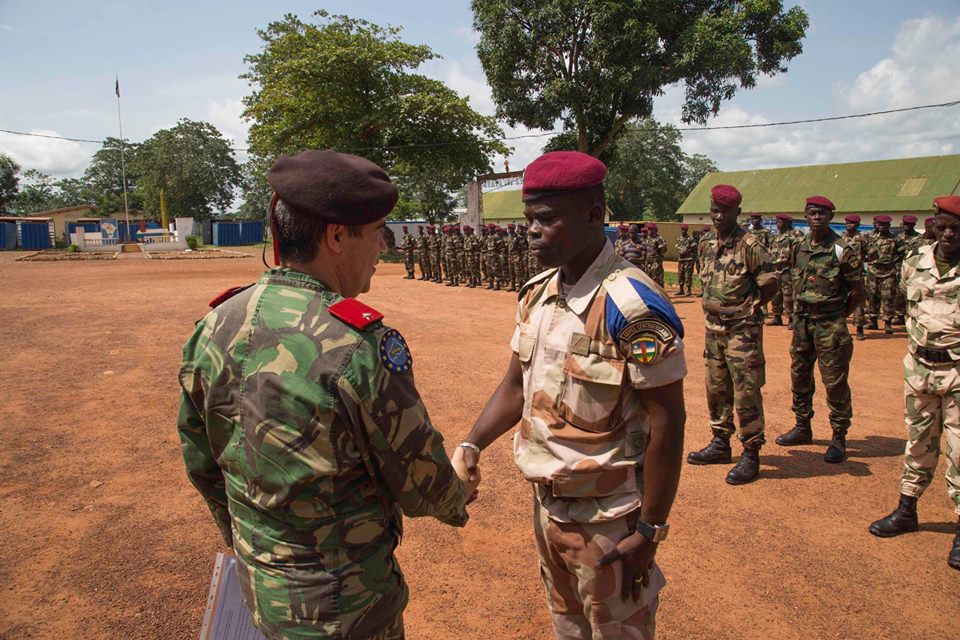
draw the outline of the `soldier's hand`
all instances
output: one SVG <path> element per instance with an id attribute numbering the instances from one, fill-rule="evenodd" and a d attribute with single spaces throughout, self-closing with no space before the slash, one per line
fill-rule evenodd
<path id="1" fill-rule="evenodd" d="M 721 306 L 719 300 L 711 299 L 705 306 L 706 312 L 712 315 L 720 315 L 721 311 Z"/>
<path id="2" fill-rule="evenodd" d="M 478 487 L 481 481 L 481 475 L 477 465 L 476 454 L 474 451 L 458 446 L 454 453 L 451 461 L 454 469 L 458 476 L 465 485 L 466 504 L 473 502 L 478 496 Z M 466 460 L 467 454 L 472 455 L 472 466 Z"/>
<path id="3" fill-rule="evenodd" d="M 617 561 L 622 561 L 622 599 L 627 600 L 632 598 L 635 602 L 639 600 L 642 587 L 647 585 L 649 581 L 649 574 L 657 549 L 657 543 L 653 542 L 638 532 L 634 532 L 619 542 L 613 550 L 603 556 L 596 564 L 597 569 L 611 564 Z"/>

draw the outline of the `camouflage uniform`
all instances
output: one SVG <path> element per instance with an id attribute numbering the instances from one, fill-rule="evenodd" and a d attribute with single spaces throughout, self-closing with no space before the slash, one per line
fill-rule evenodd
<path id="1" fill-rule="evenodd" d="M 414 265 L 415 257 L 415 243 L 413 237 L 404 229 L 398 248 L 403 252 L 404 258 L 404 262 L 407 273 L 407 279 L 415 279 Z"/>
<path id="2" fill-rule="evenodd" d="M 527 254 L 527 268 L 528 280 L 534 277 L 543 271 L 543 269 L 538 260 L 530 251 L 528 246 Z"/>
<path id="3" fill-rule="evenodd" d="M 521 240 L 519 234 L 515 232 L 509 232 L 506 238 L 507 256 L 507 264 L 508 268 L 507 275 L 507 279 L 510 285 L 509 290 L 516 291 L 522 283 L 520 262 L 521 254 Z"/>
<path id="4" fill-rule="evenodd" d="M 693 278 L 694 267 L 696 260 L 696 240 L 689 235 L 685 237 L 681 236 L 677 239 L 675 247 L 678 253 L 678 281 L 680 293 L 692 294 Z"/>
<path id="5" fill-rule="evenodd" d="M 479 270 L 480 250 L 480 239 L 472 233 L 467 233 L 463 238 L 463 251 L 465 266 L 464 274 L 467 285 L 471 288 L 477 287 L 481 283 Z"/>
<path id="6" fill-rule="evenodd" d="M 457 286 L 458 274 L 456 268 L 456 258 L 453 235 L 449 230 L 443 239 L 444 269 L 448 286 Z"/>
<path id="7" fill-rule="evenodd" d="M 398 333 L 382 325 L 376 311 L 363 306 L 364 321 L 338 320 L 341 297 L 310 276 L 284 268 L 267 271 L 256 284 L 216 307 L 201 321 L 185 346 L 179 378 L 182 389 L 178 427 L 188 477 L 206 500 L 226 543 L 235 550 L 241 591 L 255 623 L 269 639 L 402 637 L 401 615 L 409 595 L 393 552 L 400 540 L 403 513 L 409 516 L 431 516 L 458 527 L 466 523 L 464 487 L 447 459 L 441 435 L 433 428 L 415 387 L 409 352 Z"/>
<path id="8" fill-rule="evenodd" d="M 867 280 L 865 260 L 867 243 L 869 242 L 866 235 L 858 232 L 852 236 L 846 234 L 842 237 L 849 247 L 853 249 L 861 264 L 861 273 L 864 286 L 864 298 L 858 305 L 853 314 L 851 319 L 854 325 L 859 329 L 865 326 L 867 317 L 867 309 L 869 292 Z"/>
<path id="9" fill-rule="evenodd" d="M 526 231 L 518 231 L 518 285 L 521 286 L 531 277 L 528 267 L 529 262 L 528 257 L 528 244 Z"/>
<path id="10" fill-rule="evenodd" d="M 494 290 L 500 290 L 507 286 L 507 275 L 509 267 L 506 258 L 505 253 L 507 249 L 507 240 L 504 233 L 497 232 L 494 239 L 492 256 L 495 276 L 495 283 Z"/>
<path id="11" fill-rule="evenodd" d="M 480 283 L 486 282 L 488 279 L 488 244 L 487 240 L 488 236 L 488 231 L 486 227 L 481 224 L 480 234 L 478 238 L 479 254 Z"/>
<path id="12" fill-rule="evenodd" d="M 764 419 L 761 389 L 765 383 L 765 361 L 762 344 L 762 316 L 756 306 L 760 298 L 760 287 L 774 279 L 770 257 L 754 236 L 737 226 L 731 236 L 721 243 L 715 232 L 704 233 L 698 248 L 702 268 L 703 304 L 705 312 L 706 336 L 704 353 L 706 390 L 711 428 L 715 436 L 728 438 L 734 434 L 734 408 L 740 424 L 740 439 L 746 449 L 759 449 L 764 443 Z M 706 310 L 714 302 L 719 303 L 722 315 L 714 315 Z"/>
<path id="13" fill-rule="evenodd" d="M 490 231 L 485 243 L 486 251 L 488 289 L 493 289 L 498 287 L 498 258 L 497 251 L 498 239 L 495 231 Z"/>
<path id="14" fill-rule="evenodd" d="M 771 302 L 772 311 L 773 315 L 778 317 L 785 312 L 789 318 L 793 312 L 793 286 L 791 280 L 791 273 L 790 256 L 794 246 L 806 237 L 800 230 L 791 228 L 778 234 L 772 238 L 770 253 L 774 272 L 778 283 L 778 288 Z"/>
<path id="15" fill-rule="evenodd" d="M 422 226 L 421 231 L 417 238 L 417 244 L 421 274 L 421 280 L 428 280 L 432 278 L 429 250 L 430 240 L 427 234 L 422 232 Z"/>
<path id="16" fill-rule="evenodd" d="M 908 352 L 903 361 L 904 371 L 905 421 L 908 433 L 900 493 L 918 498 L 931 483 L 941 449 L 941 433 L 945 436 L 946 477 L 949 497 L 960 515 L 960 266 L 954 266 L 942 276 L 935 259 L 936 244 L 925 246 L 905 259 L 901 275 L 901 288 L 907 301 Z"/>
<path id="17" fill-rule="evenodd" d="M 870 311 L 872 318 L 882 317 L 885 323 L 892 323 L 895 313 L 895 300 L 897 288 L 898 266 L 903 258 L 903 245 L 899 238 L 892 236 L 882 236 L 878 234 L 873 237 L 868 249 L 868 263 L 875 279 L 875 287 L 871 304 Z"/>
<path id="18" fill-rule="evenodd" d="M 666 240 L 658 234 L 655 236 L 648 236 L 646 240 L 647 273 L 660 287 L 664 287 L 664 279 L 663 258 L 666 252 Z"/>
<path id="19" fill-rule="evenodd" d="M 439 234 L 435 232 L 431 236 L 431 262 L 433 269 L 433 281 L 438 283 L 442 282 L 444 275 L 444 270 L 446 267 L 444 253 L 444 238 L 443 234 Z"/>
<path id="20" fill-rule="evenodd" d="M 815 387 L 813 368 L 817 361 L 826 393 L 831 425 L 834 434 L 846 435 L 852 416 L 851 394 L 848 380 L 849 364 L 853 351 L 853 343 L 846 325 L 845 310 L 851 287 L 862 280 L 862 268 L 857 248 L 847 244 L 831 229 L 822 243 L 814 244 L 809 236 L 794 247 L 791 262 L 793 266 L 794 298 L 793 332 L 790 350 L 793 409 L 798 423 L 808 427 L 813 416 L 813 398 Z"/>
<path id="21" fill-rule="evenodd" d="M 464 245 L 464 239 L 459 230 L 455 228 L 451 235 L 452 236 L 453 258 L 453 269 L 456 276 L 457 285 L 467 280 L 466 266 L 465 262 Z"/>
<path id="22" fill-rule="evenodd" d="M 757 237 L 764 249 L 770 252 L 773 238 L 773 236 L 769 230 L 764 227 L 756 228 L 749 226 L 746 230 L 747 232 L 752 234 Z"/>
<path id="23" fill-rule="evenodd" d="M 663 292 L 641 271 L 617 256 L 609 243 L 576 284 L 561 295 L 556 268 L 541 273 L 522 287 L 512 348 L 521 363 L 524 392 L 522 419 L 514 440 L 514 458 L 525 479 L 534 484 L 535 508 L 534 521 L 540 568 L 557 639 L 653 638 L 659 590 L 666 582 L 655 565 L 638 601 L 621 599 L 621 571 L 616 563 L 595 569 L 596 560 L 635 530 L 643 489 L 639 484 L 650 424 L 638 395 L 630 390 L 661 387 L 682 379 L 686 372 L 680 321 Z"/>
<path id="24" fill-rule="evenodd" d="M 905 231 L 901 238 L 903 258 L 919 250 L 920 247 L 925 246 L 926 243 L 922 235 L 916 232 L 908 233 Z M 895 298 L 895 312 L 898 320 L 905 317 L 905 299 L 900 287 L 898 285 Z M 901 272 L 902 259 L 897 268 L 898 277 Z"/>

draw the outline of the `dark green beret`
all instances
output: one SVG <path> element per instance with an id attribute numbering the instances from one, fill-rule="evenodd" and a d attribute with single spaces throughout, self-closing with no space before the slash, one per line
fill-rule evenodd
<path id="1" fill-rule="evenodd" d="M 330 223 L 349 225 L 362 225 L 386 217 L 394 207 L 398 199 L 398 191 L 384 171 L 377 165 L 362 157 L 330 150 L 308 150 L 294 156 L 280 156 L 270 170 L 267 177 L 278 198 L 295 211 L 316 217 Z"/>

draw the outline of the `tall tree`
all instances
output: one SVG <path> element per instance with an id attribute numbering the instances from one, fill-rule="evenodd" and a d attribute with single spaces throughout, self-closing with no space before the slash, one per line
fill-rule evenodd
<path id="1" fill-rule="evenodd" d="M 474 27 L 481 35 L 477 50 L 497 105 L 497 115 L 512 125 L 549 129 L 559 120 L 565 130 L 576 134 L 578 150 L 598 156 L 615 140 L 629 120 L 651 116 L 654 98 L 663 93 L 663 88 L 681 82 L 685 87 L 683 121 L 704 123 L 711 114 L 716 116 L 723 101 L 732 98 L 739 88 L 752 88 L 760 75 L 773 75 L 786 71 L 785 63 L 800 53 L 809 18 L 799 6 L 784 12 L 781 0 L 496 0 L 472 0 Z"/>
<path id="2" fill-rule="evenodd" d="M 0 153 L 0 214 L 5 215 L 12 212 L 12 204 L 18 192 L 18 187 L 19 179 L 18 174 L 21 168 L 19 164 L 12 158 L 4 154 Z"/>
<path id="3" fill-rule="evenodd" d="M 682 188 L 685 197 L 690 194 L 693 190 L 706 175 L 710 173 L 718 172 L 719 168 L 710 158 L 702 154 L 694 154 L 685 157 L 684 164 L 684 174 Z"/>
<path id="4" fill-rule="evenodd" d="M 482 116 L 470 108 L 468 102 L 441 82 L 412 72 L 424 62 L 438 57 L 427 46 L 407 44 L 399 39 L 400 28 L 382 27 L 366 21 L 317 11 L 311 24 L 289 14 L 258 33 L 265 44 L 260 52 L 246 57 L 250 70 L 241 77 L 249 81 L 253 92 L 245 98 L 244 116 L 253 121 L 249 135 L 253 155 L 268 166 L 277 155 L 294 153 L 310 148 L 331 148 L 364 156 L 383 166 L 402 188 L 414 188 L 428 180 L 451 193 L 477 174 L 491 170 L 491 156 L 509 152 L 501 142 L 502 132 L 493 118 Z"/>
<path id="5" fill-rule="evenodd" d="M 19 185 L 19 190 L 13 201 L 13 210 L 16 215 L 24 215 L 58 208 L 62 206 L 56 188 L 55 181 L 50 175 L 35 169 L 28 169 L 22 173 Z"/>
<path id="6" fill-rule="evenodd" d="M 188 216 L 200 220 L 210 219 L 215 212 L 229 209 L 242 182 L 241 170 L 233 155 L 229 141 L 212 125 L 206 122 L 181 119 L 175 127 L 159 131 L 140 146 L 130 166 L 137 177 L 137 191 L 150 211 L 159 211 L 160 190 L 164 188 L 169 216 Z"/>
<path id="7" fill-rule="evenodd" d="M 108 136 L 103 142 L 102 148 L 96 152 L 84 174 L 84 180 L 93 195 L 93 203 L 99 207 L 101 214 L 109 214 L 124 211 L 123 174 L 121 166 L 120 139 Z M 144 207 L 142 198 L 137 191 L 137 179 L 134 162 L 139 145 L 123 140 L 123 150 L 126 167 L 126 183 L 128 195 L 128 205 L 131 210 L 142 210 Z"/>

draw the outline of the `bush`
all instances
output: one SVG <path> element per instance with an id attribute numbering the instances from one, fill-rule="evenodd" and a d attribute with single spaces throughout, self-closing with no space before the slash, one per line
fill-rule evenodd
<path id="1" fill-rule="evenodd" d="M 79 252 L 79 246 L 76 244 L 70 244 L 67 248 L 67 252 L 74 253 Z"/>
<path id="2" fill-rule="evenodd" d="M 66 249 L 67 247 L 67 242 L 64 240 L 57 239 L 54 243 L 54 248 L 57 249 Z"/>
<path id="3" fill-rule="evenodd" d="M 202 244 L 202 237 L 193 235 L 195 236 L 189 236 L 185 239 L 188 246 L 191 250 L 196 250 L 200 248 Z"/>

